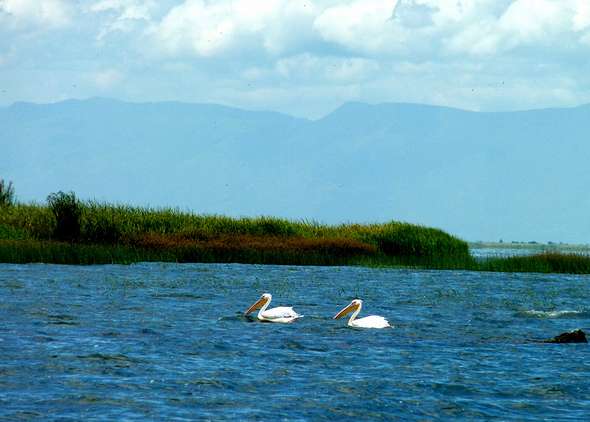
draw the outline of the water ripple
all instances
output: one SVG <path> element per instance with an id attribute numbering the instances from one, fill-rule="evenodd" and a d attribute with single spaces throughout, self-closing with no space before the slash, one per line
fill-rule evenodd
<path id="1" fill-rule="evenodd" d="M 529 317 L 534 318 L 541 318 L 556 319 L 554 318 L 573 319 L 579 318 L 582 319 L 586 319 L 590 318 L 590 311 L 584 310 L 559 310 L 543 311 L 531 309 L 533 310 L 518 311 L 517 316 Z"/>
<path id="2" fill-rule="evenodd" d="M 590 369 L 587 345 L 552 345 L 535 342 L 574 328 L 590 329 L 590 277 L 530 274 L 497 274 L 460 271 L 427 271 L 334 267 L 151 264 L 82 266 L 37 265 L 0 265 L 0 420 L 262 420 L 275 419 L 304 420 L 458 420 L 494 419 L 507 420 L 565 419 L 582 420 L 590 413 Z M 242 313 L 263 291 L 273 292 L 273 306 L 293 306 L 306 317 L 287 325 L 263 323 Z M 385 315 L 395 327 L 386 331 L 350 329 L 344 320 L 332 320 L 333 315 L 356 296 L 364 298 L 363 314 Z"/>

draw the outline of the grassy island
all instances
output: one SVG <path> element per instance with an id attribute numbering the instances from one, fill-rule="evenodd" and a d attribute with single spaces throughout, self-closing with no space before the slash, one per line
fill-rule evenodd
<path id="1" fill-rule="evenodd" d="M 308 221 L 295 222 L 272 217 L 242 218 L 197 215 L 172 209 L 151 209 L 77 201 L 73 195 L 60 193 L 61 197 L 50 198 L 49 205 L 16 204 L 0 210 L 0 261 L 17 263 L 32 262 L 70 263 L 75 264 L 126 263 L 142 261 L 205 262 L 230 262 L 272 264 L 329 265 L 422 265 L 446 267 L 461 267 L 471 260 L 467 243 L 436 229 L 396 222 L 369 225 L 349 224 L 330 226 Z"/>
<path id="2" fill-rule="evenodd" d="M 406 223 L 324 225 L 311 221 L 291 221 L 272 217 L 242 218 L 198 215 L 173 209 L 150 209 L 77 200 L 73 193 L 58 192 L 49 196 L 47 205 L 14 203 L 0 207 L 0 263 L 23 263 L 38 262 L 68 264 L 132 263 L 145 261 L 243 263 L 307 265 L 357 265 L 411 267 L 438 269 L 463 269 L 493 271 L 525 271 L 590 273 L 590 258 L 577 255 L 544 254 L 531 257 L 497 258 L 478 262 L 470 256 L 468 243 L 440 230 Z"/>

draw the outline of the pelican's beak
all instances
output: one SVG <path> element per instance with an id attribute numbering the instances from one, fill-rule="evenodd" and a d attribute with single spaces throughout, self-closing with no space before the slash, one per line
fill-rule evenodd
<path id="1" fill-rule="evenodd" d="M 266 298 L 262 297 L 259 300 L 252 305 L 245 311 L 244 315 L 247 315 L 252 312 L 256 310 L 261 308 L 266 302 Z"/>
<path id="2" fill-rule="evenodd" d="M 337 319 L 357 309 L 358 305 L 359 304 L 352 303 L 352 302 L 336 314 L 333 318 L 333 319 Z"/>

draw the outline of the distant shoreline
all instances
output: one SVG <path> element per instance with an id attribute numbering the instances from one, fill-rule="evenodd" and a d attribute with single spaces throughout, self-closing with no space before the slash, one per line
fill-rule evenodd
<path id="1" fill-rule="evenodd" d="M 545 250 L 568 251 L 586 251 L 590 252 L 590 244 L 576 244 L 551 242 L 545 243 L 531 241 L 527 242 L 508 241 L 504 242 L 492 242 L 478 241 L 476 242 L 468 242 L 470 248 L 481 248 L 504 249 L 538 249 Z"/>

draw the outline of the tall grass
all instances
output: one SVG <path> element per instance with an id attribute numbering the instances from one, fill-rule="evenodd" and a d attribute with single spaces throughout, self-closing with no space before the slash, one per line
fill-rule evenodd
<path id="1" fill-rule="evenodd" d="M 291 221 L 273 217 L 235 218 L 213 215 L 198 215 L 173 209 L 154 209 L 105 204 L 92 201 L 78 203 L 74 196 L 61 193 L 49 197 L 49 206 L 30 204 L 17 204 L 0 215 L 0 239 L 30 241 L 22 244 L 25 257 L 43 256 L 63 262 L 65 258 L 51 258 L 74 250 L 58 242 L 54 243 L 56 252 L 41 253 L 54 249 L 47 241 L 58 240 L 73 242 L 86 252 L 95 251 L 104 258 L 106 247 L 120 248 L 104 259 L 143 260 L 159 259 L 180 261 L 219 262 L 292 263 L 327 265 L 364 263 L 395 265 L 406 263 L 430 266 L 443 262 L 448 266 L 461 267 L 471 260 L 467 243 L 440 230 L 405 223 L 324 225 L 313 221 Z M 16 249 L 17 243 L 4 244 L 4 257 L 9 246 Z M 103 246 L 103 249 L 83 249 L 83 245 Z M 90 258 L 79 258 L 83 263 L 90 262 Z"/>
<path id="2" fill-rule="evenodd" d="M 9 206 L 14 205 L 15 201 L 15 195 L 14 188 L 12 182 L 7 182 L 6 183 L 4 179 L 0 179 L 0 208 L 8 207 Z"/>
<path id="3" fill-rule="evenodd" d="M 65 201 L 75 208 L 66 219 L 73 217 L 75 222 L 57 230 L 61 214 L 49 205 L 19 204 L 0 208 L 0 262 L 45 262 L 75 264 L 126 263 L 142 261 L 203 262 L 231 262 L 273 264 L 395 266 L 440 269 L 463 269 L 481 271 L 577 273 L 590 273 L 590 257 L 580 255 L 551 253 L 529 256 L 491 259 L 476 261 L 470 256 L 467 243 L 440 230 L 404 223 L 324 225 L 313 221 L 291 221 L 273 217 L 235 218 L 213 215 L 200 215 L 183 212 L 176 209 L 154 209 L 105 204 L 91 201 L 81 202 L 69 196 Z"/>
<path id="4" fill-rule="evenodd" d="M 55 238 L 59 240 L 67 240 L 72 241 L 79 240 L 81 231 L 81 224 L 80 219 L 82 211 L 81 205 L 73 192 L 66 193 L 59 191 L 59 192 L 50 194 L 47 198 L 48 204 L 55 218 L 56 222 L 54 232 Z"/>
<path id="5" fill-rule="evenodd" d="M 18 230 L 24 237 L 28 239 L 47 240 L 52 238 L 56 223 L 55 218 L 51 211 L 48 207 L 35 204 L 22 204 L 18 203 L 11 207 L 0 209 L 0 225 L 13 230 Z"/>
<path id="6" fill-rule="evenodd" d="M 157 253 L 119 245 L 97 245 L 75 244 L 69 242 L 32 240 L 0 240 L 0 263 L 36 263 L 73 264 L 85 265 L 90 264 L 109 264 L 113 263 L 126 264 L 142 261 L 175 261 L 173 256 L 163 251 Z"/>
<path id="7" fill-rule="evenodd" d="M 492 258 L 478 263 L 478 269 L 485 271 L 508 272 L 529 272 L 552 273 L 590 274 L 590 257 L 585 255 L 552 253 L 543 253 L 541 254 L 526 256 L 519 256 L 503 258 Z"/>

